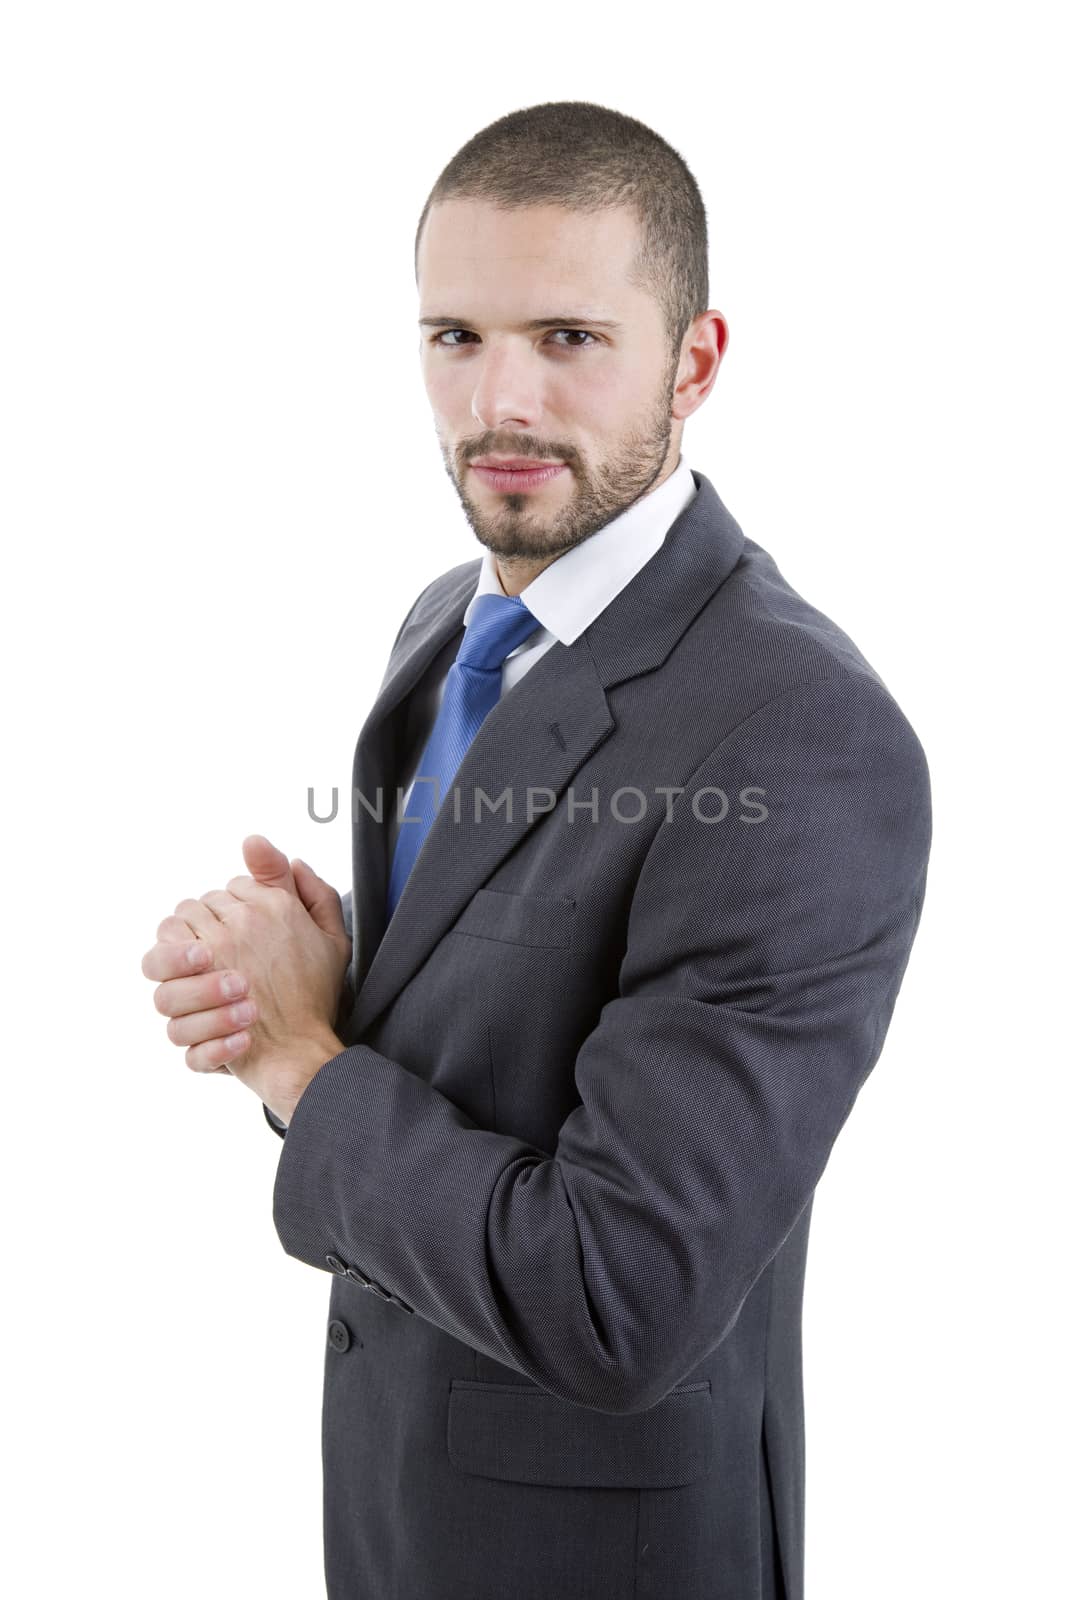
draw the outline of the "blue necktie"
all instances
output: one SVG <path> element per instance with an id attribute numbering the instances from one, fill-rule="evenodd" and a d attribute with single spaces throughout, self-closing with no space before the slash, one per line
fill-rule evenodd
<path id="1" fill-rule="evenodd" d="M 480 595 L 475 601 L 458 654 L 449 669 L 440 708 L 413 782 L 404 814 L 420 820 L 403 821 L 398 828 L 388 892 L 386 918 L 390 919 L 421 847 L 470 744 L 501 693 L 503 660 L 540 625 L 519 596 Z"/>

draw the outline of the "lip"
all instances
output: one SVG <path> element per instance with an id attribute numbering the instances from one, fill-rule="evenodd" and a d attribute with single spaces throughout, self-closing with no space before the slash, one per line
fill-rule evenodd
<path id="1" fill-rule="evenodd" d="M 496 491 L 513 492 L 527 492 L 548 483 L 567 470 L 566 463 L 559 463 L 517 468 L 509 468 L 475 465 L 471 469 L 486 486 Z"/>

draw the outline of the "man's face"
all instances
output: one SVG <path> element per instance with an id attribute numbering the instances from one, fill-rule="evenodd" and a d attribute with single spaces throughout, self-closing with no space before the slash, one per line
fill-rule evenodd
<path id="1" fill-rule="evenodd" d="M 501 559 L 543 565 L 591 535 L 663 480 L 676 465 L 683 420 L 671 417 L 677 366 L 668 360 L 667 337 L 658 303 L 626 282 L 626 270 L 638 245 L 638 223 L 629 208 L 582 215 L 551 204 L 506 211 L 487 202 L 463 199 L 431 206 L 419 243 L 421 365 L 445 466 L 477 539 Z M 515 473 L 502 484 L 472 464 L 482 456 L 516 457 L 563 464 L 563 469 L 541 483 Z M 549 324 L 531 329 L 523 325 L 540 318 Z M 433 327 L 424 319 L 448 319 Z"/>

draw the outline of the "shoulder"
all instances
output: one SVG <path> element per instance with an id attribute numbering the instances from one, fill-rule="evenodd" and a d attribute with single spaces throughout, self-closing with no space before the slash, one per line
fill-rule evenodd
<path id="1" fill-rule="evenodd" d="M 700 653 L 711 664 L 707 681 L 731 708 L 730 724 L 737 730 L 750 719 L 780 722 L 806 706 L 844 724 L 875 721 L 922 767 L 926 764 L 918 736 L 881 675 L 845 628 L 803 595 L 785 578 L 769 551 L 745 537 L 740 559 L 693 624 Z"/>

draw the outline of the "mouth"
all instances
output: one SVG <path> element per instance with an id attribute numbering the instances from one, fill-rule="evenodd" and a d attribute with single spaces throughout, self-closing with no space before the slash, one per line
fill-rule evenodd
<path id="1" fill-rule="evenodd" d="M 517 465 L 473 464 L 472 470 L 479 480 L 492 490 L 505 492 L 528 492 L 550 482 L 567 470 L 566 463 L 525 462 Z"/>

